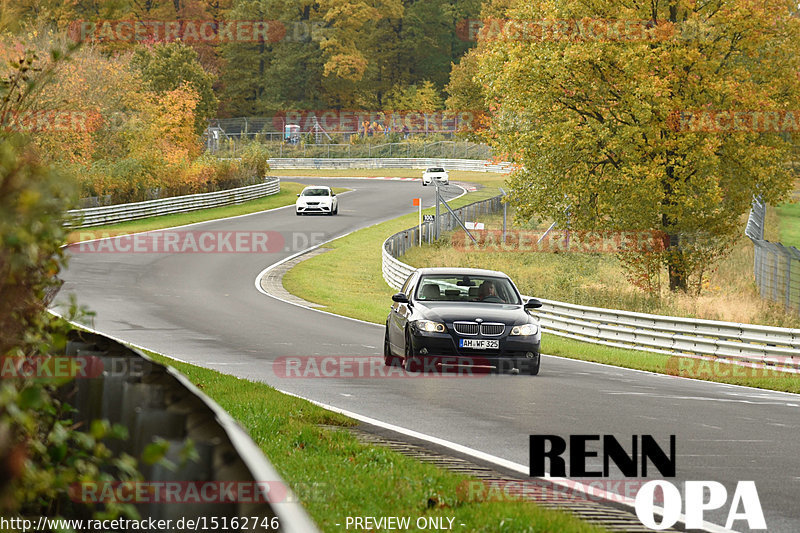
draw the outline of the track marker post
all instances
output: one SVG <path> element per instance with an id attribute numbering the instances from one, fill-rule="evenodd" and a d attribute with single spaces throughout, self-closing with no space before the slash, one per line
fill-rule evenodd
<path id="1" fill-rule="evenodd" d="M 418 206 L 419 216 L 419 225 L 418 223 L 419 231 L 419 245 L 422 246 L 422 205 L 421 198 L 414 198 L 412 206 Z"/>

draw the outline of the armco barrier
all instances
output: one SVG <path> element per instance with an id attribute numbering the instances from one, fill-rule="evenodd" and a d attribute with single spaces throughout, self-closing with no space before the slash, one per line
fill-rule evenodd
<path id="1" fill-rule="evenodd" d="M 258 198 L 278 193 L 280 189 L 280 178 L 267 178 L 264 183 L 228 190 L 182 196 L 125 204 L 67 211 L 67 215 L 70 227 L 77 228 L 89 227 L 139 219 L 155 216 L 185 212 L 214 207 L 238 204 Z"/>
<path id="2" fill-rule="evenodd" d="M 141 517 L 163 520 L 204 519 L 206 526 L 198 529 L 238 529 L 230 519 L 248 520 L 247 531 L 275 531 L 312 533 L 318 530 L 279 475 L 247 433 L 219 406 L 174 369 L 154 362 L 141 352 L 100 335 L 73 330 L 65 355 L 83 357 L 102 365 L 102 371 L 92 372 L 89 377 L 75 379 L 61 391 L 64 399 L 76 408 L 75 422 L 87 424 L 96 419 L 106 419 L 112 424 L 124 424 L 129 430 L 130 437 L 125 441 L 107 441 L 109 448 L 118 453 L 124 452 L 138 458 L 147 445 L 159 438 L 171 444 L 165 457 L 175 465 L 170 468 L 158 463 L 140 466 L 144 481 L 156 483 L 179 482 L 237 482 L 247 487 L 239 501 L 218 503 L 198 500 L 197 494 L 185 501 L 135 503 Z M 273 498 L 253 498 L 256 483 L 272 489 Z M 191 445 L 196 453 L 196 459 L 184 460 L 182 450 Z M 226 528 L 219 525 L 228 524 L 233 527 Z"/>
<path id="3" fill-rule="evenodd" d="M 276 158 L 267 160 L 271 169 L 337 169 L 360 168 L 374 169 L 385 168 L 389 169 L 396 168 L 412 168 L 423 169 L 429 167 L 442 167 L 448 170 L 455 170 L 506 173 L 511 171 L 511 163 L 503 162 L 497 163 L 485 160 L 426 158 Z"/>
<path id="4" fill-rule="evenodd" d="M 540 299 L 544 305 L 536 313 L 544 330 L 552 334 L 598 344 L 680 356 L 709 356 L 732 362 L 744 362 L 800 368 L 800 329 L 792 329 L 638 313 L 620 310 L 605 309 Z M 388 285 L 398 291 L 415 268 L 396 259 L 419 242 L 418 228 L 414 227 L 393 235 L 384 242 L 382 248 L 382 274 Z M 471 205 L 485 205 L 492 210 L 500 206 L 498 197 Z M 424 241 L 432 231 L 432 223 L 425 223 L 422 228 Z M 443 221 L 445 228 L 454 229 L 453 225 Z M 468 211 L 471 206 L 465 206 L 461 211 Z"/>

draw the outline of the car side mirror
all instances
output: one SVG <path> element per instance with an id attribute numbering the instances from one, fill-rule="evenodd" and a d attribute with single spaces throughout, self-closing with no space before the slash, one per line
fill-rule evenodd
<path id="1" fill-rule="evenodd" d="M 334 193 L 332 193 L 331 196 L 334 197 L 337 195 Z"/>
<path id="2" fill-rule="evenodd" d="M 298 197 L 302 196 L 298 193 L 297 196 Z"/>
<path id="3" fill-rule="evenodd" d="M 399 303 L 409 303 L 409 300 L 406 294 L 400 292 L 393 295 L 392 298 L 393 301 Z"/>
<path id="4" fill-rule="evenodd" d="M 528 310 L 531 309 L 541 308 L 543 304 L 538 300 L 534 298 L 530 298 L 524 305 L 524 309 Z"/>

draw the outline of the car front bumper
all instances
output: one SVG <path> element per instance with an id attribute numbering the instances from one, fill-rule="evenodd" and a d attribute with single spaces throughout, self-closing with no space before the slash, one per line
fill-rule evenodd
<path id="1" fill-rule="evenodd" d="M 322 204 L 317 205 L 296 205 L 296 211 L 299 213 L 330 213 L 332 209 L 332 205 Z"/>
<path id="2" fill-rule="evenodd" d="M 516 368 L 523 372 L 528 366 L 536 363 L 540 356 L 540 334 L 525 336 L 514 336 L 506 335 L 495 337 L 476 336 L 464 337 L 455 336 L 450 333 L 433 333 L 418 331 L 414 331 L 411 335 L 414 356 L 420 359 L 424 367 L 438 367 L 442 365 L 450 365 L 470 367 L 484 367 L 490 371 L 502 371 Z M 499 344 L 499 349 L 475 349 L 459 348 L 458 343 L 459 338 L 483 340 L 497 340 Z"/>

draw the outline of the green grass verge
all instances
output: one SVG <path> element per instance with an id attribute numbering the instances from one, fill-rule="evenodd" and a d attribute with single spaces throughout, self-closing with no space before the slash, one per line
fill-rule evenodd
<path id="1" fill-rule="evenodd" d="M 292 487 L 313 519 L 323 531 L 343 531 L 347 516 L 408 516 L 414 523 L 418 517 L 438 517 L 453 518 L 454 529 L 467 532 L 513 532 L 558 531 L 579 533 L 604 531 L 563 512 L 545 510 L 529 502 L 515 501 L 494 501 L 465 491 L 465 484 L 472 478 L 447 471 L 381 447 L 361 444 L 348 432 L 320 428 L 320 424 L 347 427 L 355 424 L 353 420 L 321 408 L 307 401 L 283 394 L 264 384 L 241 379 L 151 353 L 153 359 L 176 368 L 241 423 L 288 484 Z"/>
<path id="2" fill-rule="evenodd" d="M 253 213 L 294 204 L 297 198 L 296 196 L 306 185 L 298 183 L 281 181 L 281 191 L 274 195 L 263 197 L 239 204 L 205 209 L 184 213 L 158 216 L 116 224 L 93 227 L 74 231 L 67 237 L 69 243 L 101 237 L 108 233 L 120 234 L 133 233 L 160 229 Z M 345 188 L 332 188 L 336 194 L 349 190 Z"/>
<path id="3" fill-rule="evenodd" d="M 286 273 L 282 283 L 289 292 L 306 300 L 326 306 L 326 311 L 379 324 L 385 323 L 391 296 L 395 291 L 387 286 L 381 275 L 381 257 L 380 248 L 384 240 L 392 234 L 412 226 L 417 222 L 416 215 L 409 215 L 361 230 L 325 245 L 332 250 L 300 263 Z M 716 364 L 641 351 L 603 346 L 545 334 L 542 341 L 542 353 L 653 372 L 788 392 L 800 393 L 800 377 L 783 373 L 765 374 L 752 370 L 743 375 L 743 366 Z M 460 198 L 457 204 L 466 204 L 495 194 L 492 190 L 486 189 Z M 357 287 L 358 291 L 341 291 L 340 287 Z M 329 280 L 324 284 L 318 284 L 319 279 Z"/>
<path id="4" fill-rule="evenodd" d="M 779 241 L 786 246 L 792 246 L 800 248 L 800 203 L 788 204 L 782 204 L 776 208 L 779 219 Z"/>

